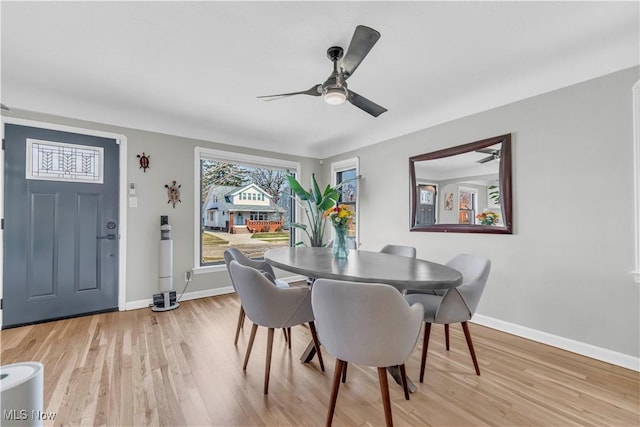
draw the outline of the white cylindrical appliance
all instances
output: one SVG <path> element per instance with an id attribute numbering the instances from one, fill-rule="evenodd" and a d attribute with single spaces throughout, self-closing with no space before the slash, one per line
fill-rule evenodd
<path id="1" fill-rule="evenodd" d="M 168 311 L 176 308 L 180 305 L 176 300 L 176 293 L 173 289 L 173 243 L 171 237 L 171 227 L 168 223 L 168 216 L 161 216 L 161 224 L 160 228 L 161 234 L 159 252 L 159 280 L 158 284 L 160 293 L 153 295 L 153 300 L 152 311 Z"/>
<path id="2" fill-rule="evenodd" d="M 51 417 L 43 411 L 44 389 L 44 365 L 39 362 L 21 362 L 0 367 L 0 413 L 2 417 L 1 426 L 27 426 L 31 427 L 42 426 L 44 420 Z"/>
<path id="3" fill-rule="evenodd" d="M 171 239 L 171 226 L 167 224 L 161 226 L 161 234 L 159 258 L 159 288 L 160 292 L 164 292 L 171 291 L 173 287 L 172 280 L 173 282 L 173 242 Z"/>

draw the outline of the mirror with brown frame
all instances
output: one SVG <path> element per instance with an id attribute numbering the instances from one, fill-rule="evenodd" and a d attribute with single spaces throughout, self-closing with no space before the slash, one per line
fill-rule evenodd
<path id="1" fill-rule="evenodd" d="M 409 164 L 411 191 L 411 231 L 485 233 L 511 234 L 513 229 L 512 218 L 511 149 L 511 133 L 425 154 L 410 157 Z"/>

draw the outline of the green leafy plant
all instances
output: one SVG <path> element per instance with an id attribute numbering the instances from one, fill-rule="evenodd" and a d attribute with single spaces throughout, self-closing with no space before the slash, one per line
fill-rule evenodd
<path id="1" fill-rule="evenodd" d="M 490 185 L 488 188 L 489 192 L 488 193 L 489 198 L 492 200 L 495 205 L 500 205 L 500 194 L 499 187 L 495 185 Z"/>
<path id="2" fill-rule="evenodd" d="M 307 220 L 307 224 L 301 223 L 291 223 L 291 226 L 303 230 L 307 235 L 310 247 L 320 247 L 324 246 L 323 239 L 326 223 L 325 211 L 336 206 L 340 196 L 340 188 L 347 182 L 352 180 L 344 181 L 334 187 L 327 185 L 323 192 L 321 191 L 314 174 L 311 175 L 311 188 L 306 191 L 293 175 L 286 175 L 290 186 L 294 194 L 296 203 L 303 208 Z M 304 242 L 297 242 L 296 245 L 300 245 Z"/>

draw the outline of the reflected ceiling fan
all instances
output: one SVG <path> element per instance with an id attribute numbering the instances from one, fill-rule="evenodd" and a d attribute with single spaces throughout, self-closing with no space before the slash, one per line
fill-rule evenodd
<path id="1" fill-rule="evenodd" d="M 336 46 L 330 47 L 327 51 L 327 56 L 333 63 L 333 71 L 324 83 L 318 84 L 304 91 L 262 96 L 257 97 L 267 101 L 271 101 L 294 95 L 322 96 L 326 104 L 339 105 L 347 101 L 375 117 L 387 111 L 387 109 L 348 89 L 346 80 L 353 74 L 380 37 L 380 33 L 373 29 L 359 24 L 356 28 L 345 55 L 342 47 Z"/>
<path id="2" fill-rule="evenodd" d="M 500 149 L 484 149 L 482 150 L 476 150 L 476 152 L 480 153 L 489 154 L 489 156 L 476 161 L 478 163 L 482 164 L 495 160 L 500 159 L 501 151 Z"/>

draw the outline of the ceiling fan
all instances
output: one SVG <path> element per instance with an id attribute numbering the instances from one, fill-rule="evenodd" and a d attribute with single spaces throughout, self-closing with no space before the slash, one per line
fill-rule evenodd
<path id="1" fill-rule="evenodd" d="M 478 163 L 484 164 L 485 163 L 495 160 L 500 159 L 501 151 L 502 150 L 496 149 L 484 149 L 482 150 L 477 150 L 475 151 L 479 153 L 490 154 L 489 156 L 476 161 Z"/>
<path id="2" fill-rule="evenodd" d="M 380 37 L 380 33 L 373 29 L 359 24 L 356 28 L 345 55 L 342 47 L 336 46 L 330 47 L 327 51 L 327 56 L 333 63 L 333 71 L 324 83 L 318 84 L 307 90 L 273 95 L 257 96 L 266 101 L 271 101 L 294 95 L 322 96 L 326 104 L 338 105 L 348 101 L 355 106 L 375 117 L 387 111 L 387 109 L 348 89 L 346 80 L 353 74 Z"/>

